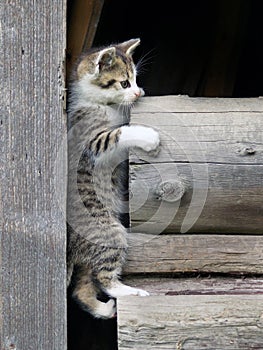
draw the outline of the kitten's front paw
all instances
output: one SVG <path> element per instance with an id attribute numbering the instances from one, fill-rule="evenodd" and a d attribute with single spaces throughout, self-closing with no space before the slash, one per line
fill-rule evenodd
<path id="1" fill-rule="evenodd" d="M 126 147 L 135 147 L 140 148 L 147 152 L 149 152 L 153 151 L 157 149 L 160 143 L 159 135 L 158 132 L 151 128 L 139 125 L 133 125 L 131 126 L 123 126 L 122 129 L 119 141 L 120 144 Z"/>
<path id="2" fill-rule="evenodd" d="M 159 134 L 153 129 L 145 127 L 143 138 L 144 139 L 139 140 L 137 147 L 141 148 L 142 149 L 147 152 L 149 152 L 153 151 L 157 149 L 160 143 Z"/>

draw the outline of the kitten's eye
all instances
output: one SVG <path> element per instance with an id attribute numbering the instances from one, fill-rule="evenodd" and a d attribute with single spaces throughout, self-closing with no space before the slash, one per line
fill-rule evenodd
<path id="1" fill-rule="evenodd" d="M 123 81 L 120 82 L 120 83 L 123 89 L 124 88 L 125 89 L 131 86 L 129 81 L 127 80 Z"/>

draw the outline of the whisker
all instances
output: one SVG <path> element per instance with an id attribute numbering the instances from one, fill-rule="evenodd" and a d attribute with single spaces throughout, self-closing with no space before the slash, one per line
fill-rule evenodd
<path id="1" fill-rule="evenodd" d="M 123 120 L 123 123 L 127 123 L 127 122 L 129 119 L 130 115 L 130 111 L 132 104 L 132 102 L 125 101 L 123 97 L 123 101 L 120 104 L 118 108 L 121 108 L 122 113 L 121 113 L 123 117 L 122 116 Z"/>
<path id="2" fill-rule="evenodd" d="M 146 67 L 145 66 L 153 63 L 153 61 L 149 61 L 153 58 L 157 56 L 155 55 L 148 56 L 157 49 L 153 48 L 144 54 L 138 61 L 136 65 L 137 74 L 141 74 L 139 73 L 143 72 L 142 67 Z"/>

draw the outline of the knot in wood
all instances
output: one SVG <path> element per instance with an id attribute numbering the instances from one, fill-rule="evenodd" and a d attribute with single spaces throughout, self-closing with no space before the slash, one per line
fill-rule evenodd
<path id="1" fill-rule="evenodd" d="M 157 188 L 156 193 L 158 201 L 159 200 L 163 200 L 169 202 L 175 202 L 181 199 L 183 196 L 185 192 L 185 187 L 181 180 L 170 180 L 169 181 L 165 181 L 160 183 Z"/>
<path id="2" fill-rule="evenodd" d="M 254 147 L 252 146 L 248 146 L 250 147 L 245 147 L 239 150 L 239 155 L 242 156 L 252 155 L 256 153 L 256 151 Z"/>

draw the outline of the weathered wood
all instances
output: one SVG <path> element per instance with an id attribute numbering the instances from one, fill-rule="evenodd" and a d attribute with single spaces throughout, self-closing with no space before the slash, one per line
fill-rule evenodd
<path id="1" fill-rule="evenodd" d="M 176 278 L 153 277 L 147 276 L 148 277 L 136 276 L 129 276 L 124 279 L 125 283 L 131 286 L 143 289 L 149 292 L 151 296 L 154 295 L 227 295 L 256 295 L 263 294 L 263 278 L 261 277 L 246 278 L 224 277 L 198 277 L 184 278 L 180 277 Z"/>
<path id="2" fill-rule="evenodd" d="M 263 295 L 216 295 L 211 296 L 191 295 L 177 296 L 122 297 L 118 299 L 118 332 L 119 350 L 136 349 L 136 350 L 155 349 L 159 350 L 164 349 L 174 350 L 175 349 L 188 350 L 196 349 L 200 350 L 209 349 L 226 350 L 247 349 L 262 349 L 263 335 L 262 331 L 263 323 L 262 313 L 263 309 Z"/>
<path id="3" fill-rule="evenodd" d="M 158 236 L 146 234 L 139 234 L 131 233 L 129 236 L 129 248 L 127 262 L 124 271 L 125 274 L 147 273 L 171 273 L 192 272 L 245 274 L 252 273 L 263 274 L 263 258 L 262 254 L 263 248 L 263 236 L 237 235 L 193 235 L 189 234 L 183 235 L 162 235 Z"/>
<path id="4" fill-rule="evenodd" d="M 69 11 L 68 36 L 67 55 L 68 53 L 67 65 L 67 70 L 70 71 L 72 65 L 83 50 L 87 50 L 91 47 L 96 31 L 100 16 L 104 1 L 104 0 L 74 0 L 70 2 Z"/>
<path id="5" fill-rule="evenodd" d="M 255 112 L 217 112 L 183 113 L 169 112 L 143 113 L 132 116 L 132 122 L 154 127 L 160 134 L 162 144 L 157 158 L 148 157 L 144 153 L 140 153 L 136 149 L 135 155 L 132 154 L 131 161 L 142 163 L 140 158 L 143 154 L 143 160 L 151 160 L 151 162 L 175 162 L 208 163 L 251 164 L 263 164 L 263 133 L 259 132 L 263 122 L 263 112 Z"/>
<path id="6" fill-rule="evenodd" d="M 172 95 L 168 96 L 158 96 L 141 98 L 132 111 L 133 119 L 137 113 L 141 115 L 142 112 L 149 113 L 161 112 L 166 113 L 183 113 L 181 112 L 190 113 L 209 113 L 213 112 L 217 113 L 222 112 L 263 112 L 263 97 L 255 98 L 208 98 L 204 97 L 196 98 L 191 98 L 185 95 L 179 95 L 177 96 Z M 142 123 L 143 121 L 142 117 L 138 116 L 141 120 Z"/>
<path id="7" fill-rule="evenodd" d="M 162 232 L 171 233 L 177 232 L 222 233 L 262 234 L 263 190 L 261 183 L 261 178 L 263 171 L 263 165 L 194 164 L 170 163 L 131 165 L 130 170 L 131 183 L 130 188 L 132 199 L 130 203 L 130 214 L 133 231 L 158 234 Z M 162 194 L 159 190 L 164 182 L 173 187 Z M 180 200 L 178 180 L 183 188 L 182 197 Z"/>
<path id="8" fill-rule="evenodd" d="M 2 0 L 1 5 L 1 74 L 0 161 L 0 195 L 1 243 L 0 320 L 0 348 L 4 350 L 18 349 L 66 350 L 66 288 L 65 284 L 66 266 L 66 227 L 65 212 L 66 202 L 65 198 L 66 188 L 66 143 L 62 141 L 66 136 L 66 118 L 63 110 L 64 104 L 64 67 L 66 39 L 66 1 L 40 1 Z"/>
<path id="9" fill-rule="evenodd" d="M 157 158 L 137 150 L 130 155 L 130 187 L 131 195 L 130 206 L 132 227 L 139 232 L 157 233 L 164 232 L 196 232 L 203 233 L 207 232 L 224 233 L 262 233 L 263 191 L 261 176 L 263 169 L 263 134 L 261 130 L 263 123 L 263 99 L 198 99 L 183 97 L 169 97 L 144 98 L 132 115 L 132 123 L 148 125 L 155 128 L 160 133 L 161 141 L 160 151 Z"/>

